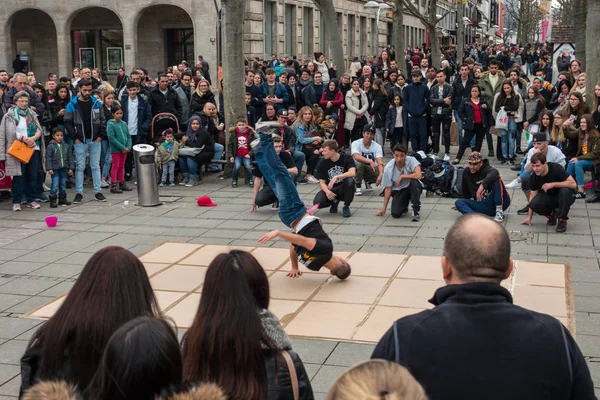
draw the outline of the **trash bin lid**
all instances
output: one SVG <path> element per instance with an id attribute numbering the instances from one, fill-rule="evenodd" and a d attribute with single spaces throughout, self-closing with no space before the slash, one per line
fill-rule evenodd
<path id="1" fill-rule="evenodd" d="M 139 153 L 153 153 L 155 150 L 154 146 L 145 144 L 138 144 L 134 146 L 133 147 L 134 152 Z"/>

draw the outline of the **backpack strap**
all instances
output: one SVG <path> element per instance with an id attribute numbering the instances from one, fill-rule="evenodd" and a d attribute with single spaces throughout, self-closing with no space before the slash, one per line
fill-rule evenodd
<path id="1" fill-rule="evenodd" d="M 569 370 L 569 374 L 571 382 L 572 384 L 573 382 L 573 369 L 571 357 L 571 353 L 567 338 L 565 332 L 565 328 L 559 320 L 558 322 L 560 326 L 562 336 L 567 358 L 567 362 Z"/>
<path id="2" fill-rule="evenodd" d="M 394 361 L 399 364 L 400 364 L 400 355 L 399 342 L 398 333 L 397 322 L 396 320 L 393 324 L 394 341 L 395 357 Z"/>
<path id="3" fill-rule="evenodd" d="M 293 361 L 289 353 L 285 350 L 281 352 L 281 353 L 286 362 L 290 376 L 290 380 L 292 385 L 293 399 L 295 400 L 299 400 L 300 396 L 299 395 L 299 384 L 296 369 L 293 363 Z"/>

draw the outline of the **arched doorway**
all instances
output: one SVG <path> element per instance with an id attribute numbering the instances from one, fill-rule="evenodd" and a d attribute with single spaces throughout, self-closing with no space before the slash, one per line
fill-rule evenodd
<path id="1" fill-rule="evenodd" d="M 189 61 L 190 65 L 194 66 L 194 29 L 193 22 L 189 14 L 183 9 L 177 6 L 169 5 L 154 5 L 141 10 L 138 16 L 137 31 L 137 58 L 139 66 L 147 69 L 153 77 L 158 71 L 165 71 L 167 66 L 175 66 L 183 60 Z"/>
<path id="2" fill-rule="evenodd" d="M 82 68 L 86 67 L 100 69 L 111 82 L 118 73 L 118 69 L 124 65 L 123 30 L 120 18 L 111 10 L 100 7 L 91 7 L 76 12 L 71 17 L 72 58 L 74 67 Z"/>
<path id="3" fill-rule="evenodd" d="M 10 30 L 11 46 L 11 59 L 14 59 L 17 53 L 24 62 L 26 71 L 33 71 L 36 75 L 37 80 L 41 83 L 45 82 L 49 72 L 58 73 L 58 65 L 57 34 L 55 24 L 51 17 L 46 13 L 40 10 L 34 9 L 24 9 L 15 13 L 9 20 L 7 24 Z"/>

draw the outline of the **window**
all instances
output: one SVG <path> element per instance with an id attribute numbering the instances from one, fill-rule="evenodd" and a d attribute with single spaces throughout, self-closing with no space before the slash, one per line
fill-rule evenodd
<path id="1" fill-rule="evenodd" d="M 389 45 L 393 43 L 394 31 L 394 27 L 392 22 L 388 22 L 387 25 L 387 35 L 386 39 L 387 41 L 386 45 Z"/>
<path id="2" fill-rule="evenodd" d="M 103 71 L 107 71 L 109 66 L 108 53 L 106 48 L 123 48 L 123 33 L 121 29 L 107 29 L 105 30 L 75 30 L 71 32 L 72 38 L 73 48 L 72 48 L 74 64 L 79 67 L 99 68 Z M 193 58 L 193 51 L 190 57 Z"/>
<path id="3" fill-rule="evenodd" d="M 273 42 L 273 32 L 272 28 L 273 14 L 273 5 L 275 4 L 269 1 L 264 1 L 264 51 L 266 59 L 270 59 L 270 55 L 274 53 Z"/>
<path id="4" fill-rule="evenodd" d="M 322 52 L 327 55 L 328 53 L 327 43 L 326 36 L 326 30 L 324 16 L 322 12 L 320 12 L 319 15 L 319 39 L 320 47 L 318 51 Z"/>
<path id="5" fill-rule="evenodd" d="M 296 6 L 287 4 L 285 11 L 285 51 L 286 55 L 291 56 L 296 54 L 296 37 L 295 33 L 296 21 Z"/>
<path id="6" fill-rule="evenodd" d="M 366 55 L 367 53 L 368 38 L 367 37 L 367 18 L 365 17 L 360 17 L 360 44 L 359 42 L 360 48 L 360 55 Z M 371 48 L 371 53 L 373 53 L 373 48 Z"/>
<path id="7" fill-rule="evenodd" d="M 377 35 L 376 34 L 377 30 L 376 23 L 376 19 L 371 19 L 371 23 L 370 44 L 370 52 L 373 53 L 376 51 L 376 39 Z"/>
<path id="8" fill-rule="evenodd" d="M 166 29 L 167 41 L 167 65 L 176 65 L 183 60 L 192 60 L 194 57 L 194 40 L 193 29 Z"/>
<path id="9" fill-rule="evenodd" d="M 348 57 L 352 58 L 355 54 L 355 20 L 355 16 L 353 15 L 348 15 Z"/>
<path id="10" fill-rule="evenodd" d="M 313 9 L 306 6 L 303 10 L 303 29 L 304 33 L 303 46 L 303 52 L 306 58 L 312 58 L 312 53 L 314 52 L 313 47 L 314 46 Z"/>

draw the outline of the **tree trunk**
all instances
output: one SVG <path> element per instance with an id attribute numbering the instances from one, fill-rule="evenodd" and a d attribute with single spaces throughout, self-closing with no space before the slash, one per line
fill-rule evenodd
<path id="1" fill-rule="evenodd" d="M 583 23 L 586 19 L 586 13 L 588 2 L 591 9 L 593 4 L 598 2 L 598 0 L 588 1 L 586 0 L 574 0 L 574 14 L 575 54 L 576 58 L 581 62 L 581 70 L 586 71 L 586 29 L 589 35 L 590 28 L 593 31 L 592 26 Z M 598 35 L 596 37 L 591 40 L 598 41 Z M 587 16 L 589 22 L 590 13 L 588 11 Z M 598 25 L 598 20 L 595 20 L 594 25 Z"/>
<path id="2" fill-rule="evenodd" d="M 400 70 L 405 77 L 407 76 L 406 62 L 405 57 L 405 39 L 403 19 L 404 13 L 403 0 L 395 0 L 396 9 L 393 14 L 393 24 L 394 28 L 393 43 L 395 49 L 396 59 Z"/>
<path id="3" fill-rule="evenodd" d="M 459 67 L 463 61 L 464 43 L 464 24 L 463 20 L 464 14 L 464 6 L 462 0 L 458 0 L 457 9 L 457 15 L 456 19 L 457 23 L 457 51 L 456 62 Z"/>
<path id="4" fill-rule="evenodd" d="M 244 59 L 242 43 L 245 6 L 245 0 L 221 0 L 222 8 L 221 7 L 222 23 L 222 54 L 227 55 L 222 59 L 224 80 L 223 84 L 224 116 L 227 127 L 234 126 L 236 118 L 240 116 L 246 116 L 246 108 L 244 96 L 240 94 L 239 88 L 244 79 Z M 226 144 L 229 142 L 230 133 L 227 130 L 226 139 Z M 229 159 L 230 155 L 227 150 L 228 146 L 225 145 L 226 153 L 226 159 Z"/>
<path id="5" fill-rule="evenodd" d="M 332 0 L 312 0 L 320 10 L 324 19 L 321 23 L 325 22 L 325 30 L 330 46 L 333 62 L 337 67 L 337 76 L 340 77 L 346 72 L 347 66 L 344 57 L 342 41 L 339 32 L 337 17 L 337 13 L 334 7 Z"/>
<path id="6" fill-rule="evenodd" d="M 431 24 L 425 24 L 425 25 L 429 32 L 429 38 L 430 42 L 431 54 L 432 66 L 439 70 L 440 67 L 440 56 L 441 50 L 440 48 L 436 30 L 436 23 L 437 19 L 436 15 L 437 9 L 436 0 L 429 0 L 428 18 Z"/>
<path id="7" fill-rule="evenodd" d="M 600 82 L 600 39 L 600 25 L 598 22 L 600 19 L 600 1 L 587 1 L 587 24 L 579 24 L 585 26 L 586 32 L 586 59 L 590 61 L 590 66 L 586 71 L 586 89 L 587 91 L 586 98 L 591 109 L 594 105 L 595 96 L 594 92 L 594 88 L 597 82 Z"/>

